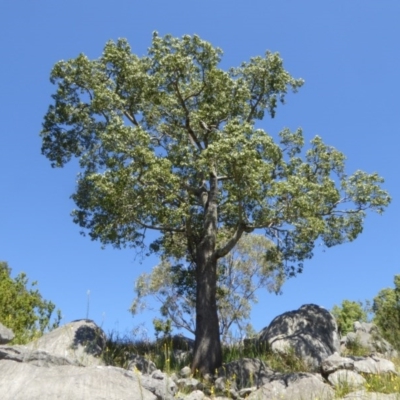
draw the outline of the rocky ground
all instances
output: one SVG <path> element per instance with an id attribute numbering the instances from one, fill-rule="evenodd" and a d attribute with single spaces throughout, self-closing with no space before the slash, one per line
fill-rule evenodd
<path id="1" fill-rule="evenodd" d="M 12 332 L 0 324 L 0 400 L 77 400 L 81 399 L 100 400 L 119 400 L 184 399 L 188 400 L 227 399 L 245 399 L 320 400 L 340 398 L 349 400 L 362 399 L 371 400 L 400 399 L 400 393 L 385 394 L 366 390 L 366 377 L 373 375 L 398 376 L 395 366 L 390 358 L 397 356 L 393 348 L 381 338 L 373 325 L 356 323 L 355 332 L 340 340 L 333 316 L 327 310 L 315 305 L 306 305 L 297 310 L 280 315 L 254 339 L 258 344 L 267 343 L 272 350 L 282 352 L 290 348 L 310 366 L 308 372 L 282 373 L 274 370 L 258 358 L 243 358 L 224 365 L 216 372 L 215 376 L 200 380 L 193 378 L 188 365 L 175 373 L 167 374 L 157 369 L 153 362 L 136 354 L 129 354 L 129 362 L 126 369 L 106 365 L 101 356 L 106 346 L 106 335 L 92 320 L 80 320 L 69 323 L 24 346 L 7 344 L 13 337 Z M 347 346 L 356 341 L 370 352 L 367 356 L 345 356 Z M 344 397 L 337 397 L 343 388 L 347 388 Z"/>

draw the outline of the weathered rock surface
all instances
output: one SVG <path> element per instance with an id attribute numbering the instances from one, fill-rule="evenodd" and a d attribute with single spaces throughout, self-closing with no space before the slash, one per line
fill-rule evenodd
<path id="1" fill-rule="evenodd" d="M 182 368 L 179 373 L 179 376 L 182 378 L 188 378 L 191 374 L 191 368 L 187 366 L 183 368 Z"/>
<path id="2" fill-rule="evenodd" d="M 338 387 L 345 386 L 355 389 L 353 390 L 363 388 L 367 381 L 362 376 L 355 372 L 351 370 L 337 370 L 328 376 L 328 380 L 334 387 Z"/>
<path id="3" fill-rule="evenodd" d="M 105 346 L 106 340 L 104 333 L 94 322 L 87 320 L 82 320 L 73 322 L 44 335 L 39 339 L 25 346 L 0 346 L 0 400 L 71 400 L 87 399 L 96 400 L 135 400 L 172 399 L 176 391 L 176 384 L 160 371 L 152 371 L 152 375 L 143 375 L 137 370 L 133 372 L 120 368 L 103 366 L 100 356 Z M 151 370 L 150 362 L 147 370 Z"/>
<path id="4" fill-rule="evenodd" d="M 317 370 L 324 359 L 335 352 L 340 352 L 340 341 L 336 322 L 332 314 L 324 308 L 313 304 L 304 305 L 295 311 L 287 312 L 275 318 L 268 327 L 263 329 L 259 334 L 259 342 L 268 344 L 272 350 L 280 352 L 287 352 L 289 348 L 293 348 L 296 354 L 307 362 L 313 370 Z"/>
<path id="5" fill-rule="evenodd" d="M 189 378 L 184 378 L 178 379 L 177 384 L 179 388 L 186 392 L 197 390 L 201 390 L 202 389 L 204 385 L 198 380 L 197 379 L 188 377 Z"/>
<path id="6" fill-rule="evenodd" d="M 358 357 L 354 357 L 355 361 L 354 362 L 354 371 L 370 374 L 381 374 L 390 373 L 397 374 L 395 366 L 391 361 L 375 356 L 360 358 Z"/>
<path id="7" fill-rule="evenodd" d="M 101 361 L 100 356 L 104 349 L 106 344 L 106 337 L 103 331 L 91 320 L 77 320 L 56 329 L 46 334 L 37 340 L 30 343 L 25 347 L 33 351 L 38 349 L 57 356 L 68 358 L 73 362 L 84 366 L 105 364 Z"/>
<path id="8" fill-rule="evenodd" d="M 336 371 L 340 369 L 353 370 L 354 368 L 354 359 L 353 359 L 349 357 L 341 357 L 336 351 L 335 353 L 327 357 L 321 364 L 321 370 L 324 375 L 327 375 Z"/>
<path id="9" fill-rule="evenodd" d="M 250 400 L 257 400 L 261 399 L 266 400 L 273 400 L 277 399 L 286 400 L 313 400 L 317 399 L 322 400 L 333 400 L 335 395 L 334 391 L 330 386 L 323 382 L 322 378 L 315 374 L 301 373 L 295 373 L 291 374 L 284 374 L 280 379 L 272 381 L 264 385 L 259 389 L 251 393 L 248 398 Z"/>
<path id="10" fill-rule="evenodd" d="M 140 375 L 140 382 L 143 387 L 156 395 L 158 399 L 172 400 L 177 391 L 177 387 L 174 381 L 168 375 L 164 373 L 159 370 L 155 370 L 151 375 Z"/>
<path id="11" fill-rule="evenodd" d="M 358 391 L 350 393 L 343 398 L 343 399 L 348 400 L 399 400 L 400 396 L 399 394 L 385 394 L 381 393 L 367 392 L 363 390 L 359 391 Z"/>
<path id="12" fill-rule="evenodd" d="M 80 367 L 68 365 L 64 366 L 40 367 L 30 364 L 7 360 L 1 360 L 0 365 L 0 392 L 2 400 L 52 400 L 56 399 L 65 400 L 145 400 L 156 400 L 156 396 L 142 386 L 138 375 L 120 368 L 100 366 Z"/>
<path id="13" fill-rule="evenodd" d="M 30 364 L 38 366 L 48 367 L 55 366 L 71 365 L 82 366 L 75 360 L 64 357 L 50 354 L 45 351 L 39 349 L 37 350 L 32 350 L 25 346 L 14 345 L 16 346 L 0 346 L 0 360 L 6 360 Z"/>
<path id="14" fill-rule="evenodd" d="M 343 385 L 352 387 L 354 392 L 347 395 L 345 399 L 385 400 L 400 399 L 400 394 L 387 395 L 365 392 L 365 374 L 397 374 L 394 363 L 374 353 L 364 357 L 349 356 L 341 357 L 338 352 L 329 353 L 337 344 L 332 330 L 335 326 L 330 325 L 330 314 L 319 306 L 308 305 L 300 308 L 295 316 L 290 312 L 276 318 L 263 332 L 267 338 L 275 337 L 274 341 L 267 340 L 270 346 L 279 341 L 290 344 L 300 355 L 305 354 L 313 368 L 321 373 L 281 373 L 273 370 L 264 362 L 258 359 L 245 358 L 226 364 L 218 370 L 208 386 L 192 377 L 190 367 L 182 368 L 178 374 L 168 375 L 157 369 L 154 363 L 141 356 L 131 354 L 128 369 L 104 366 L 100 356 L 105 347 L 106 339 L 104 332 L 90 320 L 75 321 L 45 335 L 40 339 L 25 346 L 0 345 L 0 400 L 78 400 L 82 399 L 103 400 L 172 400 L 176 399 L 201 400 L 223 400 L 227 399 L 240 400 L 246 397 L 252 400 L 276 399 L 289 400 L 332 400 L 335 396 L 334 388 Z M 328 323 L 325 330 L 317 325 L 323 322 Z M 323 349 L 323 354 L 317 357 L 314 352 Z M 277 326 L 282 328 L 285 333 L 277 334 Z"/>
<path id="15" fill-rule="evenodd" d="M 374 374 L 382 374 L 391 373 L 397 375 L 396 369 L 394 364 L 392 361 L 372 355 L 367 357 L 362 357 L 352 356 L 342 357 L 335 353 L 324 360 L 321 364 L 321 372 L 326 376 L 338 370 L 353 370 L 359 373 Z"/>
<path id="16" fill-rule="evenodd" d="M 185 400 L 203 400 L 205 398 L 205 394 L 201 391 L 199 390 L 195 390 L 187 396 L 186 395 Z"/>
<path id="17" fill-rule="evenodd" d="M 382 355 L 383 357 L 390 358 L 398 357 L 398 353 L 389 342 L 386 341 L 381 335 L 378 328 L 375 324 L 371 323 L 361 322 L 354 322 L 354 332 L 349 333 L 341 339 L 341 351 L 345 352 L 349 346 L 350 347 L 352 343 L 356 342 L 366 349 L 373 353 L 377 353 Z"/>
<path id="18" fill-rule="evenodd" d="M 127 367 L 128 370 L 133 370 L 133 371 L 137 370 L 143 373 L 144 374 L 150 374 L 155 371 L 157 370 L 156 365 L 150 360 L 149 360 L 142 356 L 133 354 L 131 357 Z"/>
<path id="19" fill-rule="evenodd" d="M 13 331 L 2 324 L 0 322 L 0 345 L 9 343 L 15 337 Z"/>
<path id="20" fill-rule="evenodd" d="M 268 367 L 265 363 L 258 359 L 252 358 L 244 358 L 239 360 L 228 363 L 218 369 L 217 374 L 219 377 L 223 377 L 231 381 L 234 379 L 238 388 L 244 388 L 254 386 L 258 387 L 271 381 L 275 373 L 273 370 Z"/>

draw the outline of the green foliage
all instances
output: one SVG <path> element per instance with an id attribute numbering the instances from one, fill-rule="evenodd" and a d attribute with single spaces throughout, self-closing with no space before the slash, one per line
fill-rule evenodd
<path id="1" fill-rule="evenodd" d="M 380 329 L 382 336 L 398 350 L 400 350 L 400 275 L 395 275 L 394 280 L 394 289 L 390 288 L 382 289 L 373 300 L 373 307 L 374 316 L 373 321 Z"/>
<path id="2" fill-rule="evenodd" d="M 367 322 L 367 313 L 363 306 L 362 302 L 351 301 L 347 300 L 343 300 L 341 306 L 334 305 L 333 309 L 331 311 L 335 318 L 338 326 L 339 333 L 343 336 L 348 335 L 346 334 L 353 331 L 353 326 L 355 321 L 363 322 Z"/>
<path id="3" fill-rule="evenodd" d="M 0 262 L 0 322 L 7 327 L 13 330 L 15 337 L 12 343 L 17 344 L 23 344 L 28 342 L 35 338 L 39 337 L 46 331 L 58 327 L 61 317 L 59 309 L 57 312 L 56 318 L 51 322 L 52 315 L 55 309 L 55 305 L 50 301 L 44 300 L 36 287 L 37 282 L 32 282 L 29 286 L 27 277 L 25 273 L 20 273 L 14 278 L 11 277 L 11 271 L 6 262 Z"/>
<path id="4" fill-rule="evenodd" d="M 163 320 L 156 318 L 154 319 L 153 320 L 153 324 L 155 332 L 156 339 L 163 338 L 170 336 L 172 332 L 172 321 L 169 319 Z"/>
<path id="5" fill-rule="evenodd" d="M 209 363 L 205 368 L 212 372 L 221 361 L 216 300 L 217 262 L 231 251 L 243 235 L 261 229 L 273 245 L 265 254 L 269 262 L 279 265 L 289 277 L 302 271 L 304 261 L 312 257 L 315 243 L 319 240 L 329 247 L 353 240 L 361 233 L 367 209 L 382 213 L 391 200 L 388 193 L 380 187 L 384 180 L 379 175 L 356 171 L 352 176 L 345 173 L 345 156 L 318 137 L 313 138 L 308 149 L 304 149 L 302 130 L 280 132 L 278 142 L 256 124 L 266 113 L 273 117 L 279 102 L 283 103 L 289 90 L 296 91 L 304 84 L 303 80 L 293 78 L 284 68 L 280 54 L 267 52 L 227 71 L 218 68 L 223 52 L 195 35 L 179 38 L 154 34 L 147 56 L 134 56 L 126 39 L 107 43 L 100 59 L 90 60 L 83 54 L 74 59 L 58 62 L 51 72 L 51 81 L 57 87 L 44 121 L 42 132 L 42 152 L 55 167 L 62 167 L 74 157 L 78 158 L 82 171 L 78 176 L 76 192 L 72 195 L 77 207 L 73 212 L 74 221 L 93 239 L 118 247 L 130 246 L 142 249 L 147 230 L 155 230 L 160 234 L 149 247 L 168 261 L 172 258 L 194 270 L 197 284 L 196 311 L 202 313 L 201 327 L 196 326 L 196 350 L 195 363 Z"/>
<path id="6" fill-rule="evenodd" d="M 376 174 L 368 175 L 360 170 L 348 177 L 344 172 L 344 155 L 315 136 L 302 159 L 303 136 L 300 130 L 293 133 L 286 129 L 280 133 L 281 145 L 275 144 L 271 136 L 254 126 L 256 120 L 263 118 L 266 110 L 273 116 L 279 99 L 283 103 L 288 88 L 295 90 L 302 86 L 303 80 L 293 78 L 284 70 L 280 56 L 268 52 L 226 72 L 217 67 L 223 52 L 196 36 L 185 36 L 181 39 L 166 36 L 162 38 L 155 33 L 149 55 L 141 58 L 133 55 L 127 41 L 107 42 L 102 57 L 91 61 L 83 54 L 72 60 L 58 62 L 53 69 L 50 80 L 58 87 L 42 128 L 43 152 L 55 166 L 61 167 L 74 156 L 78 157 L 82 168 L 73 197 L 78 207 L 74 212 L 74 221 L 88 230 L 91 237 L 116 246 L 131 245 L 140 247 L 146 229 L 158 229 L 164 236 L 154 244 L 164 255 L 183 257 L 203 235 L 204 202 L 198 200 L 210 194 L 209 177 L 215 177 L 220 188 L 218 224 L 224 227 L 224 234 L 217 239 L 217 247 L 223 249 L 240 226 L 240 231 L 263 227 L 278 247 L 274 250 L 290 263 L 311 257 L 314 242 L 320 236 L 328 246 L 355 239 L 361 231 L 365 212 L 369 208 L 381 213 L 390 201 L 388 194 L 379 187 L 383 180 Z M 355 208 L 344 207 L 353 203 Z"/>

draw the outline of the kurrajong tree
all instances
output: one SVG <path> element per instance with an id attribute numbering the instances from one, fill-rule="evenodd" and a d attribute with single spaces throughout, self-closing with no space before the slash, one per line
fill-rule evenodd
<path id="1" fill-rule="evenodd" d="M 358 171 L 348 177 L 344 171 L 344 155 L 315 137 L 307 151 L 303 151 L 303 136 L 301 131 L 282 130 L 279 145 L 262 129 L 256 128 L 255 123 L 267 114 L 273 117 L 279 102 L 283 102 L 288 90 L 296 91 L 304 82 L 285 71 L 279 55 L 268 52 L 262 57 L 255 57 L 228 71 L 218 68 L 222 51 L 196 36 L 162 37 L 155 33 L 147 56 L 139 57 L 133 54 L 126 40 L 107 43 L 100 59 L 90 60 L 83 54 L 74 59 L 58 62 L 52 70 L 51 81 L 57 88 L 43 124 L 42 151 L 55 167 L 62 167 L 74 157 L 78 158 L 81 169 L 73 198 L 77 207 L 73 214 L 74 221 L 95 240 L 118 247 L 143 247 L 145 234 L 150 230 L 158 231 L 159 236 L 149 247 L 160 255 L 184 260 L 195 268 L 196 290 L 196 315 L 195 346 L 192 368 L 204 373 L 213 372 L 221 363 L 222 357 L 216 301 L 217 260 L 227 255 L 245 232 L 263 232 L 275 245 L 264 255 L 273 262 L 280 262 L 290 276 L 302 270 L 304 260 L 310 258 L 316 241 L 321 240 L 328 247 L 355 239 L 362 230 L 365 211 L 370 209 L 381 213 L 391 200 L 380 185 L 384 181 L 377 175 Z"/>

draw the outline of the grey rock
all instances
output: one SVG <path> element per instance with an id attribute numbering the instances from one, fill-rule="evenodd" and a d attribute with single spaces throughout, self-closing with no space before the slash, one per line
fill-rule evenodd
<path id="1" fill-rule="evenodd" d="M 340 342 L 335 319 L 331 313 L 322 307 L 312 304 L 301 306 L 298 310 L 287 312 L 275 318 L 268 327 L 263 329 L 259 334 L 259 340 L 260 344 L 266 343 L 273 351 L 286 353 L 292 347 L 297 355 L 308 363 L 312 369 L 317 370 L 323 360 L 333 353 L 340 351 Z"/>
<path id="2" fill-rule="evenodd" d="M 392 373 L 397 375 L 395 365 L 391 361 L 373 355 L 368 357 L 359 357 L 355 356 L 341 357 L 335 353 L 324 360 L 321 364 L 321 370 L 324 375 L 328 375 L 338 370 L 354 370 L 355 372 L 359 372 L 371 374 Z"/>
<path id="3" fill-rule="evenodd" d="M 177 381 L 181 378 L 179 377 L 178 376 L 175 372 L 170 375 L 170 378 L 173 382 L 177 383 Z"/>
<path id="4" fill-rule="evenodd" d="M 183 368 L 182 368 L 179 373 L 180 377 L 185 378 L 186 378 L 190 377 L 191 373 L 191 368 L 187 366 Z"/>
<path id="5" fill-rule="evenodd" d="M 298 379 L 292 380 L 285 391 L 285 399 L 296 400 L 306 400 L 310 399 L 314 400 L 317 398 L 323 400 L 329 400 L 334 398 L 335 394 L 332 388 L 328 385 L 323 382 L 319 377 L 315 375 L 307 374 L 309 376 L 303 376 L 300 374 L 292 374 L 295 375 L 300 375 Z"/>
<path id="6" fill-rule="evenodd" d="M 279 381 L 273 381 L 263 385 L 262 387 L 254 391 L 248 396 L 247 400 L 260 400 L 258 399 L 268 400 L 283 399 L 284 394 L 286 387 L 284 383 Z"/>
<path id="7" fill-rule="evenodd" d="M 185 391 L 193 391 L 199 389 L 199 390 L 203 389 L 203 384 L 198 380 L 194 378 L 183 378 L 178 380 L 177 384 L 179 388 Z"/>
<path id="8" fill-rule="evenodd" d="M 245 388 L 240 390 L 239 392 L 239 396 L 243 398 L 247 398 L 251 393 L 257 390 L 257 387 L 255 386 L 247 388 Z"/>
<path id="9" fill-rule="evenodd" d="M 261 399 L 266 400 L 273 400 L 277 399 L 284 400 L 314 400 L 317 398 L 320 400 L 330 400 L 334 399 L 335 394 L 332 388 L 323 382 L 322 378 L 317 375 L 305 373 L 297 373 L 295 374 L 287 374 L 283 377 L 281 379 L 272 381 L 264 385 L 259 389 L 251 393 L 248 398 L 250 400 L 257 400 Z"/>
<path id="10" fill-rule="evenodd" d="M 132 355 L 128 363 L 127 369 L 135 371 L 136 370 L 140 371 L 143 374 L 150 374 L 157 370 L 157 368 L 155 364 L 150 360 L 149 360 L 142 356 L 138 355 Z"/>
<path id="11" fill-rule="evenodd" d="M 214 400 L 231 400 L 230 398 L 223 396 L 216 396 L 211 398 Z"/>
<path id="12" fill-rule="evenodd" d="M 282 379 L 268 383 L 259 389 L 250 394 L 249 400 L 255 400 L 260 399 L 267 400 L 271 399 L 292 400 L 314 400 L 317 398 L 320 400 L 333 400 L 335 395 L 333 389 L 322 381 L 318 375 L 302 373 L 295 374 L 288 374 L 283 381 Z"/>
<path id="13" fill-rule="evenodd" d="M 354 370 L 358 372 L 368 373 L 369 374 L 373 374 L 390 373 L 397 374 L 395 366 L 391 361 L 377 357 L 366 357 L 364 358 L 356 358 L 354 362 Z"/>
<path id="14" fill-rule="evenodd" d="M 172 345 L 174 349 L 184 350 L 185 351 L 194 349 L 194 340 L 186 337 L 182 335 L 173 335 L 171 339 Z"/>
<path id="15" fill-rule="evenodd" d="M 10 341 L 14 339 L 15 336 L 12 330 L 0 323 L 0 345 L 9 343 Z"/>
<path id="16" fill-rule="evenodd" d="M 192 356 L 192 350 L 186 351 L 178 349 L 173 349 L 172 353 L 174 358 L 178 363 L 182 364 L 189 363 L 190 360 Z"/>
<path id="17" fill-rule="evenodd" d="M 339 370 L 334 372 L 328 376 L 328 380 L 334 387 L 338 387 L 345 386 L 350 387 L 354 389 L 358 389 L 363 388 L 366 382 L 365 378 L 353 371 L 349 370 Z"/>
<path id="18" fill-rule="evenodd" d="M 215 391 L 218 393 L 223 394 L 231 398 L 235 399 L 239 397 L 240 397 L 235 381 L 228 380 L 224 377 L 219 377 L 214 381 Z"/>
<path id="19" fill-rule="evenodd" d="M 203 400 L 205 398 L 205 394 L 201 391 L 200 390 L 196 390 L 192 392 L 187 396 L 186 395 L 185 400 Z"/>
<path id="20" fill-rule="evenodd" d="M 354 322 L 354 332 L 349 333 L 341 339 L 341 348 L 342 352 L 346 351 L 352 342 L 356 341 L 364 348 L 371 353 L 376 353 L 381 354 L 385 357 L 389 358 L 393 358 L 398 357 L 398 353 L 389 342 L 386 341 L 381 335 L 378 328 L 375 324 L 371 323 L 361 322 Z"/>
<path id="21" fill-rule="evenodd" d="M 161 371 L 162 370 L 156 369 L 151 375 L 152 378 L 155 379 L 160 380 L 164 380 L 166 376 L 166 374 Z"/>
<path id="22" fill-rule="evenodd" d="M 217 372 L 217 377 L 223 377 L 231 381 L 235 378 L 236 385 L 240 389 L 253 386 L 261 386 L 264 384 L 269 382 L 275 374 L 273 370 L 269 368 L 265 363 L 258 359 L 248 358 L 244 358 L 239 360 L 228 363 L 219 368 Z"/>
<path id="23" fill-rule="evenodd" d="M 168 400 L 173 399 L 177 391 L 177 386 L 173 380 L 166 374 L 159 370 L 155 370 L 151 375 L 141 375 L 140 379 L 141 385 L 152 393 L 156 395 L 159 400 Z"/>
<path id="24" fill-rule="evenodd" d="M 375 331 L 378 332 L 378 329 L 376 325 L 372 323 L 363 322 L 355 321 L 353 327 L 355 332 L 356 331 L 362 331 L 366 333 L 371 333 Z"/>
<path id="25" fill-rule="evenodd" d="M 348 400 L 399 400 L 400 398 L 400 394 L 386 394 L 380 393 L 368 392 L 364 390 L 360 390 L 362 391 L 358 391 L 350 393 L 343 398 L 343 399 Z"/>
<path id="26" fill-rule="evenodd" d="M 106 337 L 103 331 L 91 320 L 78 320 L 65 325 L 54 330 L 44 335 L 37 340 L 25 346 L 33 351 L 37 350 L 41 350 L 56 356 L 65 357 L 84 366 L 95 365 L 102 365 L 104 364 L 100 358 L 100 356 L 106 345 Z"/>
<path id="27" fill-rule="evenodd" d="M 24 348 L 21 346 L 16 345 L 14 346 L 6 346 L 2 345 L 4 346 L 0 346 L 0 360 L 10 360 L 20 362 L 22 362 L 24 357 L 23 352 L 24 354 Z"/>
<path id="28" fill-rule="evenodd" d="M 226 378 L 224 377 L 219 377 L 215 380 L 214 385 L 217 392 L 224 392 L 225 390 Z"/>
<path id="29" fill-rule="evenodd" d="M 46 367 L 68 365 L 74 365 L 81 366 L 77 361 L 69 359 L 65 357 L 57 356 L 53 355 L 41 350 L 32 350 L 25 346 L 0 346 L 0 360 L 8 360 L 12 361 L 29 363 L 38 366 L 42 366 Z"/>
<path id="30" fill-rule="evenodd" d="M 340 369 L 353 370 L 354 368 L 354 361 L 352 358 L 346 357 L 342 357 L 337 353 L 335 351 L 335 353 L 329 356 L 324 360 L 322 361 L 321 366 L 321 370 L 324 375 L 326 375 L 336 371 Z"/>
<path id="31" fill-rule="evenodd" d="M 30 364 L 1 359 L 0 366 L 0 391 L 2 400 L 71 400 L 156 400 L 156 396 L 144 388 L 139 381 L 138 376 L 131 372 L 119 368 L 102 366 L 80 367 L 68 365 L 50 368 L 40 367 Z"/>

